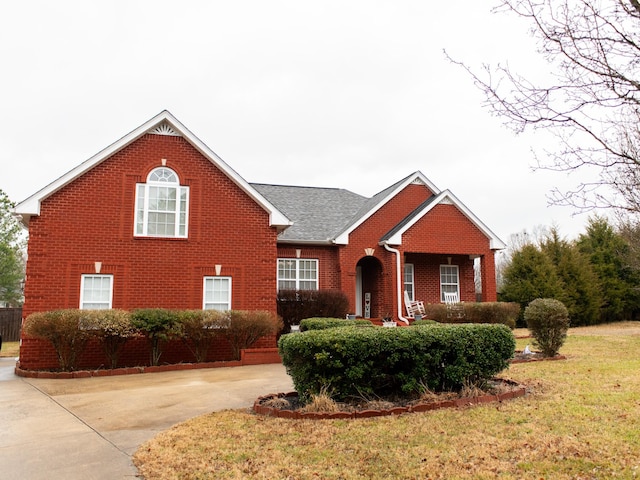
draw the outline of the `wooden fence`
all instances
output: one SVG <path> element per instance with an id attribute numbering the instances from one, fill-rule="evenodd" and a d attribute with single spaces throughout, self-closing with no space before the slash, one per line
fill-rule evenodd
<path id="1" fill-rule="evenodd" d="M 0 334 L 3 342 L 14 341 L 20 341 L 20 334 L 22 318 L 22 308 L 0 308 Z"/>

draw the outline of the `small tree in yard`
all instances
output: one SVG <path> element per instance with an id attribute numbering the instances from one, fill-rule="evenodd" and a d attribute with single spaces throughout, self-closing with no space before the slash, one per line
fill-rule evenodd
<path id="1" fill-rule="evenodd" d="M 240 311 L 232 310 L 227 313 L 228 325 L 220 331 L 229 342 L 232 348 L 233 356 L 233 360 L 239 360 L 241 350 L 248 348 L 262 337 L 278 333 L 283 327 L 282 319 L 278 316 L 266 311 Z"/>
<path id="2" fill-rule="evenodd" d="M 119 356 L 126 342 L 130 339 L 141 335 L 138 329 L 132 324 L 129 312 L 123 310 L 113 309 L 107 310 L 89 310 L 83 311 L 83 315 L 82 322 L 93 336 L 99 340 L 109 361 L 110 367 L 113 369 L 117 367 Z"/>
<path id="3" fill-rule="evenodd" d="M 50 341 L 55 349 L 61 371 L 74 371 L 77 367 L 77 360 L 84 349 L 91 333 L 82 325 L 82 310 L 69 309 L 44 312 L 39 312 L 29 315 L 24 324 L 24 333 L 29 336 Z"/>
<path id="4" fill-rule="evenodd" d="M 176 335 L 179 331 L 178 317 L 177 313 L 166 309 L 156 308 L 158 309 L 141 309 L 134 311 L 131 315 L 131 321 L 134 326 L 146 334 L 149 342 L 151 353 L 150 364 L 154 366 L 158 365 L 165 343 Z"/>
<path id="5" fill-rule="evenodd" d="M 202 362 L 206 361 L 209 348 L 215 337 L 221 335 L 222 329 L 228 325 L 228 317 L 225 312 L 214 310 L 186 310 L 179 313 L 179 325 L 180 335 L 182 339 L 193 354 L 197 362 Z"/>
<path id="6" fill-rule="evenodd" d="M 531 332 L 535 340 L 535 344 L 541 349 L 542 353 L 546 356 L 552 357 L 556 355 L 566 339 L 569 322 L 568 311 L 562 302 L 554 299 L 545 298 L 545 299 L 540 298 L 531 302 L 525 309 L 524 316 L 528 328 Z"/>

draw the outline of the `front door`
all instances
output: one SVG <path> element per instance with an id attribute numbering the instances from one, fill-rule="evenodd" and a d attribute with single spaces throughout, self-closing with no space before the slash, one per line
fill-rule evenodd
<path id="1" fill-rule="evenodd" d="M 361 258 L 356 267 L 356 315 L 366 318 L 379 318 L 389 312 L 384 312 L 384 300 L 382 297 L 382 266 L 379 260 L 372 256 L 369 256 Z"/>

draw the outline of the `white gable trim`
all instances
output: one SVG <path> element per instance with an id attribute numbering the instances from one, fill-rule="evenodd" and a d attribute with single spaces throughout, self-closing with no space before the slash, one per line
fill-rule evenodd
<path id="1" fill-rule="evenodd" d="M 338 235 L 334 241 L 335 244 L 346 245 L 349 243 L 349 235 L 359 226 L 363 223 L 399 193 L 407 186 L 411 184 L 416 184 L 423 185 L 428 188 L 436 196 L 440 191 L 425 175 L 418 171 L 409 176 L 384 198 L 363 215 L 356 222 L 351 225 L 344 231 Z"/>
<path id="2" fill-rule="evenodd" d="M 387 240 L 387 243 L 394 245 L 402 245 L 402 235 L 428 213 L 437 205 L 442 204 L 448 204 L 453 205 L 465 215 L 483 234 L 489 238 L 490 242 L 490 248 L 493 250 L 503 249 L 507 246 L 474 214 L 454 195 L 449 190 L 445 190 L 437 195 L 435 199 L 427 205 L 404 226 Z"/>
<path id="3" fill-rule="evenodd" d="M 147 133 L 178 135 L 184 137 L 188 142 L 222 171 L 238 186 L 267 212 L 269 213 L 270 225 L 282 229 L 289 226 L 293 223 L 263 196 L 252 187 L 234 170 L 182 124 L 166 109 L 114 143 L 104 149 L 17 205 L 14 210 L 16 214 L 22 215 L 24 225 L 28 225 L 29 217 L 40 215 L 40 207 L 43 200 L 81 176 L 128 145 L 134 142 Z"/>

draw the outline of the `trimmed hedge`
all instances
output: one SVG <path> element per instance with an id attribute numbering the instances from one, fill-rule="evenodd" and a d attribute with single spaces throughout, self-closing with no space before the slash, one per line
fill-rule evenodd
<path id="1" fill-rule="evenodd" d="M 354 326 L 363 327 L 373 327 L 373 325 L 370 321 L 361 319 L 357 320 L 353 320 L 337 318 L 308 318 L 300 321 L 300 331 L 317 330 L 323 330 L 331 328 L 354 327 Z"/>
<path id="2" fill-rule="evenodd" d="M 440 323 L 469 323 L 492 324 L 503 324 L 512 329 L 515 328 L 517 319 L 520 311 L 520 304 L 511 302 L 461 302 L 455 307 L 462 310 L 463 315 L 459 318 L 449 315 L 449 307 L 444 304 L 425 304 L 425 308 L 426 312 L 423 318 L 432 319 Z"/>
<path id="3" fill-rule="evenodd" d="M 324 389 L 329 391 L 334 399 L 341 401 L 355 397 L 396 394 L 410 396 L 428 388 L 433 391 L 459 390 L 465 384 L 474 384 L 490 378 L 506 368 L 515 351 L 515 340 L 509 328 L 503 325 L 431 325 L 409 328 L 333 328 L 322 330 L 312 330 L 298 334 L 282 336 L 278 343 L 280 355 L 300 397 L 305 402 Z"/>
<path id="4" fill-rule="evenodd" d="M 45 312 L 39 312 L 29 315 L 25 321 L 23 329 L 26 335 L 50 341 L 55 350 L 61 371 L 72 371 L 76 369 L 78 360 L 91 335 L 90 330 L 84 327 L 83 318 L 86 314 L 84 311 L 75 309 L 65 309 Z"/>

